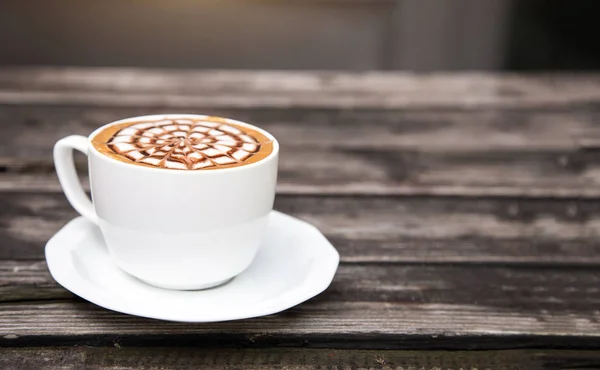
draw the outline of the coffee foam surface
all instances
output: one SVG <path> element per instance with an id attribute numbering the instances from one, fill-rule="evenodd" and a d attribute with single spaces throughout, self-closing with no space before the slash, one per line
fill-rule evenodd
<path id="1" fill-rule="evenodd" d="M 197 170 L 214 169 L 239 166 L 255 162 L 268 156 L 272 151 L 273 141 L 259 131 L 241 125 L 232 120 L 216 117 L 195 116 L 194 118 L 165 116 L 160 119 L 133 121 L 108 127 L 92 138 L 92 143 L 100 152 L 119 160 L 152 167 L 179 170 Z"/>

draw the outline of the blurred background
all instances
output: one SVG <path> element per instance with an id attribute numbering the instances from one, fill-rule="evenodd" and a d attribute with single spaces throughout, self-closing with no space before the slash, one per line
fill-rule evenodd
<path id="1" fill-rule="evenodd" d="M 0 6 L 0 65 L 109 66 L 161 67 L 176 68 L 370 70 L 412 70 L 416 71 L 455 70 L 577 70 L 594 69 L 600 66 L 600 44 L 596 39 L 600 26 L 596 19 L 600 9 L 600 1 L 496 0 L 247 0 L 196 1 L 186 0 L 23 1 L 3 0 Z"/>

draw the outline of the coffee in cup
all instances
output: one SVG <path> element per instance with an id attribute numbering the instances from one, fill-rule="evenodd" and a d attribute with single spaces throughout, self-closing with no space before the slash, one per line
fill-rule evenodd
<path id="1" fill-rule="evenodd" d="M 277 140 L 263 129 L 240 121 L 212 116 L 181 114 L 165 114 L 129 118 L 111 123 L 99 128 L 88 137 L 73 135 L 58 141 L 54 149 L 54 160 L 59 180 L 70 203 L 80 214 L 99 226 L 111 256 L 122 270 L 152 285 L 170 289 L 203 289 L 227 282 L 248 267 L 259 249 L 274 200 L 279 147 Z M 72 149 L 84 152 L 88 157 L 92 202 L 87 196 L 80 185 L 73 163 Z"/>
<path id="2" fill-rule="evenodd" d="M 126 121 L 120 124 L 107 126 L 92 138 L 92 145 L 100 152 L 117 160 L 132 164 L 157 168 L 184 170 L 213 170 L 241 166 L 257 162 L 269 156 L 274 148 L 272 140 L 260 131 L 228 119 L 218 117 L 174 118 L 157 117 L 153 119 L 141 119 Z"/>

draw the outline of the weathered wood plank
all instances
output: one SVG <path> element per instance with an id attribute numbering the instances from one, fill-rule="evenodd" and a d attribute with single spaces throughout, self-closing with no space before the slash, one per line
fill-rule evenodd
<path id="1" fill-rule="evenodd" d="M 491 196 L 514 197 L 512 196 L 566 198 L 571 197 L 600 198 L 600 175 L 591 159 L 583 159 L 590 164 L 583 164 L 579 154 L 551 153 L 540 155 L 516 152 L 506 156 L 479 154 L 471 157 L 451 155 L 423 155 L 388 151 L 389 160 L 380 159 L 377 155 L 387 155 L 382 151 L 376 151 L 371 159 L 368 154 L 344 155 L 333 150 L 288 148 L 282 155 L 279 169 L 278 194 L 378 195 L 401 195 L 412 196 L 431 195 L 472 197 Z M 25 160 L 4 157 L 0 159 L 0 191 L 29 191 L 33 192 L 60 191 L 51 159 Z M 78 163 L 82 170 L 83 180 L 87 188 L 87 172 L 85 159 L 78 156 Z M 587 166 L 585 170 L 574 170 L 571 166 Z"/>
<path id="2" fill-rule="evenodd" d="M 439 262 L 482 263 L 572 264 L 596 266 L 600 263 L 600 202 L 578 198 L 556 199 L 422 197 L 355 197 L 299 196 L 279 195 L 276 199 L 275 208 L 315 224 L 333 243 L 340 252 L 343 262 Z M 61 193 L 0 192 L 0 259 L 43 259 L 43 247 L 48 239 L 76 214 Z"/>
<path id="3" fill-rule="evenodd" d="M 338 95 L 357 93 L 367 97 L 373 94 L 400 94 L 408 99 L 415 94 L 431 100 L 431 106 L 408 105 L 389 109 L 360 109 L 360 101 L 350 109 L 342 109 L 337 105 L 318 109 L 312 104 L 303 108 L 273 107 L 266 109 L 258 102 L 245 108 L 198 102 L 184 108 L 188 110 L 235 117 L 261 125 L 279 137 L 283 145 L 281 165 L 280 190 L 292 193 L 396 194 L 542 196 L 600 196 L 599 157 L 596 150 L 600 136 L 595 93 L 569 105 L 551 103 L 544 99 L 574 92 L 578 94 L 597 90 L 596 76 L 537 76 L 363 74 L 260 72 L 185 72 L 106 69 L 0 69 L 0 87 L 22 91 L 66 91 L 77 95 L 97 91 L 109 94 L 120 102 L 124 101 L 119 94 L 140 91 L 147 95 L 159 96 L 173 90 L 194 95 L 238 92 L 262 98 L 261 92 L 275 91 L 277 95 L 305 93 L 322 102 L 320 92 Z M 32 170 L 51 171 L 50 153 L 54 142 L 69 133 L 87 134 L 100 125 L 122 117 L 183 109 L 176 99 L 149 106 L 142 102 L 116 106 L 106 106 L 97 101 L 80 105 L 67 100 L 53 103 L 42 100 L 21 101 L 26 104 L 2 104 L 0 114 L 0 169 L 7 173 Z M 506 108 L 468 103 L 481 96 L 484 90 L 500 102 L 507 95 L 528 96 L 540 105 Z M 57 184 L 46 177 L 26 177 L 8 176 L 0 179 L 0 189 L 26 188 L 37 191 Z M 434 109 L 437 94 L 445 95 L 455 103 Z"/>
<path id="4" fill-rule="evenodd" d="M 54 281 L 49 272 L 45 261 L 34 262 L 4 261 L 0 261 L 0 302 L 56 299 L 73 298 L 72 294 L 63 288 Z"/>
<path id="5" fill-rule="evenodd" d="M 200 113 L 232 117 L 260 126 L 272 133 L 281 141 L 282 146 L 363 150 L 401 150 L 429 153 L 445 153 L 500 152 L 496 155 L 517 150 L 534 153 L 538 150 L 570 150 L 595 144 L 590 139 L 600 139 L 600 128 L 597 124 L 598 113 L 594 107 L 573 107 L 524 110 L 448 110 L 316 109 L 265 109 L 257 108 L 235 109 L 216 108 L 211 106 L 194 106 L 193 111 Z M 70 134 L 88 135 L 96 128 L 113 121 L 128 117 L 149 114 L 158 114 L 173 111 L 169 105 L 147 108 L 136 106 L 129 107 L 77 106 L 68 105 L 52 106 L 37 104 L 12 106 L 0 105 L 2 156 L 29 158 L 45 158 L 54 143 L 60 138 Z"/>
<path id="6" fill-rule="evenodd" d="M 600 76 L 591 74 L 579 75 L 574 74 L 527 76 L 473 73 L 453 74 L 428 74 L 368 72 L 364 73 L 262 71 L 187 71 L 111 68 L 1 68 L 0 73 L 0 103 L 89 104 L 119 106 L 129 105 L 186 107 L 200 105 L 245 107 L 249 106 L 292 107 L 306 106 L 315 107 L 375 107 L 379 108 L 452 107 L 535 107 L 553 105 L 585 104 L 600 99 Z"/>
<path id="7" fill-rule="evenodd" d="M 254 370 L 281 368 L 292 370 L 341 369 L 391 369 L 402 370 L 417 369 L 428 370 L 451 369 L 489 369 L 504 370 L 525 369 L 530 370 L 600 368 L 600 353 L 593 351 L 545 350 L 462 351 L 409 351 L 387 350 L 350 350 L 301 348 L 297 349 L 281 348 L 264 349 L 260 348 L 175 348 L 155 347 L 149 348 L 139 347 L 129 348 L 120 346 L 116 348 L 75 347 L 15 348 L 0 348 L 0 367 L 7 370 L 28 368 L 35 369 L 120 369 L 137 369 L 141 368 L 156 369 L 229 369 L 240 368 Z"/>
<path id="8" fill-rule="evenodd" d="M 422 195 L 442 195 L 478 197 L 483 196 L 572 197 L 596 198 L 600 196 L 600 172 L 595 169 L 595 156 L 574 152 L 535 153 L 518 151 L 505 155 L 479 153 L 471 155 L 461 154 L 427 154 L 411 152 L 374 150 L 364 152 L 360 151 L 313 148 L 309 150 L 296 147 L 283 150 L 279 171 L 278 192 L 288 194 Z M 0 190 L 40 191 L 59 191 L 60 187 L 55 176 L 51 157 L 38 159 L 18 159 L 6 157 L 0 159 Z M 87 172 L 85 159 L 78 155 L 77 161 L 82 170 L 84 183 L 87 187 Z"/>
<path id="9" fill-rule="evenodd" d="M 493 195 L 516 196 L 600 196 L 600 156 L 592 139 L 600 138 L 599 115 L 592 109 L 545 111 L 421 111 L 277 109 L 217 109 L 209 107 L 207 113 L 237 117 L 263 126 L 279 138 L 282 145 L 280 168 L 280 190 L 291 193 L 401 194 L 435 194 L 470 196 Z M 96 127 L 119 118 L 174 109 L 168 106 L 153 109 L 57 106 L 4 106 L 0 107 L 0 170 L 5 173 L 0 179 L 0 189 L 22 188 L 39 191 L 49 187 L 56 189 L 56 182 L 47 176 L 53 169 L 51 157 L 52 147 L 57 140 L 69 134 L 88 134 Z"/>
<path id="10" fill-rule="evenodd" d="M 566 310 L 547 310 L 536 315 L 518 310 L 490 308 L 485 306 L 405 303 L 391 302 L 337 302 L 323 299 L 302 304 L 282 313 L 259 318 L 230 322 L 197 324 L 164 322 L 125 315 L 103 309 L 86 302 L 69 301 L 63 302 L 0 303 L 0 346 L 81 345 L 111 345 L 115 340 L 124 346 L 143 345 L 193 346 L 200 345 L 271 346 L 302 346 L 374 349 L 431 349 L 554 348 L 600 348 L 600 310 L 583 314 Z"/>
<path id="11" fill-rule="evenodd" d="M 411 265 L 389 264 L 343 264 L 339 268 L 332 284 L 326 292 L 311 301 L 316 303 L 338 302 L 391 302 L 403 304 L 432 304 L 480 307 L 486 309 L 495 308 L 499 311 L 528 313 L 535 317 L 542 317 L 545 312 L 561 310 L 576 313 L 583 317 L 587 314 L 593 316 L 600 304 L 600 273 L 597 268 L 563 268 L 506 267 L 471 265 Z M 0 302 L 21 301 L 30 301 L 38 299 L 59 299 L 73 297 L 55 283 L 51 277 L 44 262 L 10 261 L 0 261 Z"/>
<path id="12" fill-rule="evenodd" d="M 232 345 L 268 345 L 275 344 L 327 346 L 389 348 L 512 348 L 532 346 L 600 348 L 600 274 L 596 268 L 562 268 L 504 267 L 452 265 L 432 266 L 386 264 L 342 265 L 328 290 L 309 301 L 281 314 L 236 322 L 192 325 L 162 322 L 138 318 L 105 310 L 76 298 L 64 300 L 73 296 L 53 282 L 43 262 L 0 261 L 0 326 L 0 345 L 84 344 L 105 345 L 117 341 L 129 345 L 162 343 L 168 335 L 170 345 L 225 343 Z"/>

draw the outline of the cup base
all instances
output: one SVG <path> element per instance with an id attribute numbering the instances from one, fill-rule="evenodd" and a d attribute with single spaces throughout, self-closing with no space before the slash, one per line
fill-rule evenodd
<path id="1" fill-rule="evenodd" d="M 168 284 L 163 284 L 151 281 L 144 279 L 136 278 L 149 285 L 164 289 L 171 290 L 184 290 L 188 291 L 203 290 L 214 288 L 228 283 L 234 278 L 229 278 L 224 280 L 203 284 L 176 284 L 172 285 Z"/>

